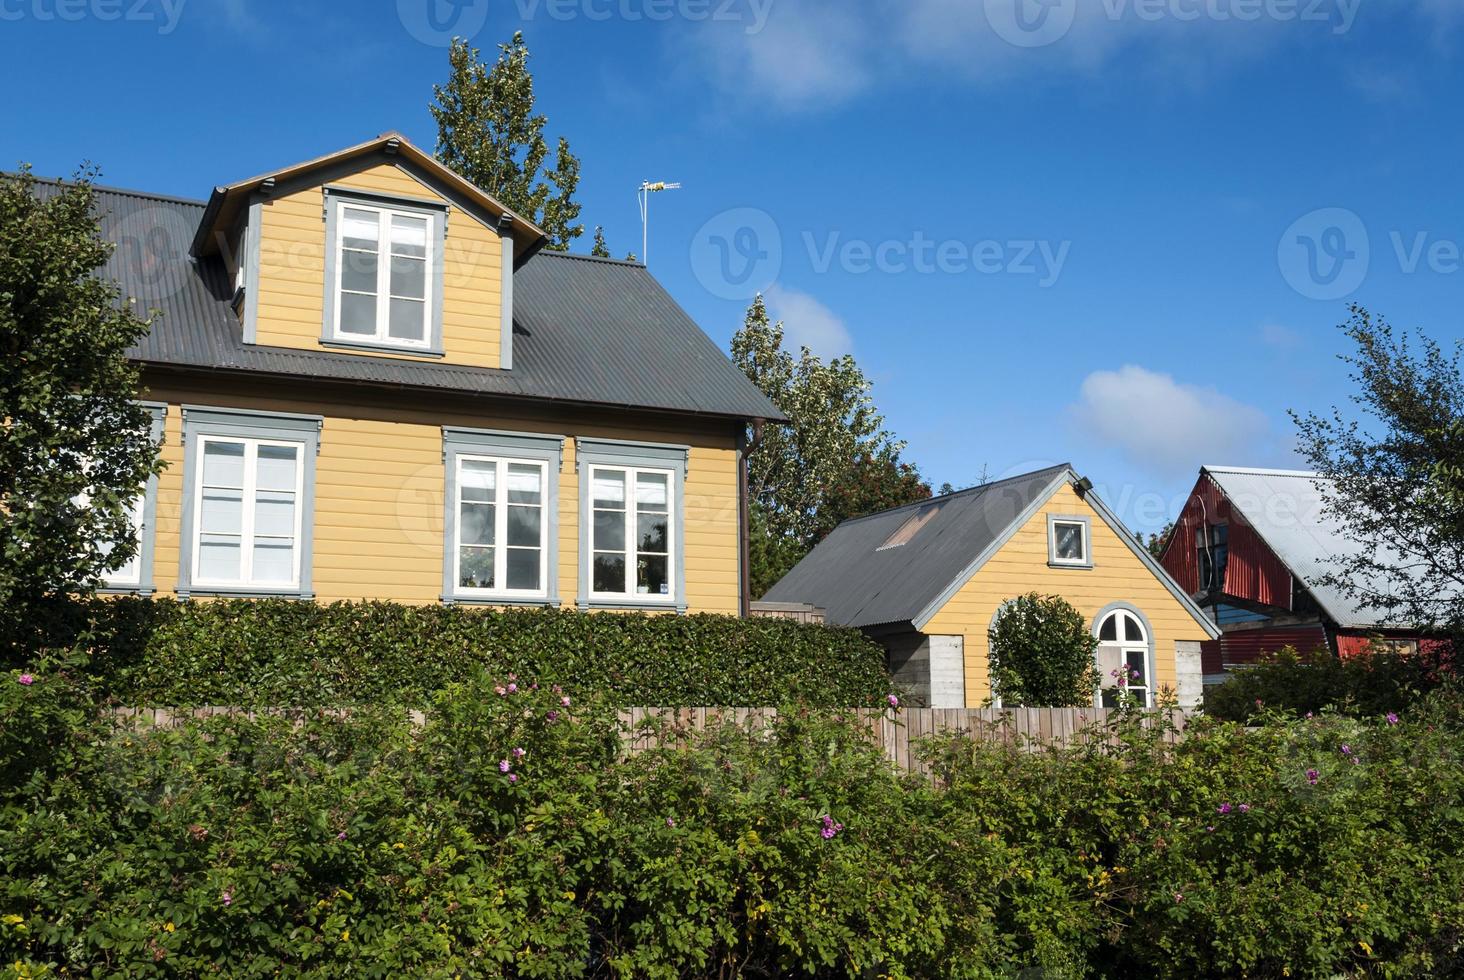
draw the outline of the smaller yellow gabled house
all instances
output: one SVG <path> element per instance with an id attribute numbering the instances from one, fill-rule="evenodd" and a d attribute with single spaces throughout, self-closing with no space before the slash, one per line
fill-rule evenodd
<path id="1" fill-rule="evenodd" d="M 943 708 L 979 707 L 993 696 L 989 677 L 988 630 L 1003 604 L 1030 592 L 1064 597 L 1089 620 L 1097 640 L 1100 675 L 1107 688 L 1120 668 L 1134 680 L 1127 687 L 1153 705 L 1160 691 L 1174 691 L 1182 708 L 1197 706 L 1203 693 L 1200 642 L 1217 637 L 1217 629 L 1092 490 L 1092 485 L 1065 464 L 842 523 L 764 597 L 764 602 L 809 604 L 824 610 L 828 622 L 860 628 L 888 650 L 892 673 L 914 703 Z M 1094 703 L 1103 704 L 1111 692 L 1098 691 Z"/>

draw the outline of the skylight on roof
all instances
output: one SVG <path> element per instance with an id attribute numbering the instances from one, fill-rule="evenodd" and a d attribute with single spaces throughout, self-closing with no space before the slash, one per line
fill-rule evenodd
<path id="1" fill-rule="evenodd" d="M 881 551 L 903 546 L 909 542 L 939 511 L 944 505 L 944 501 L 924 505 L 905 521 L 876 550 Z"/>

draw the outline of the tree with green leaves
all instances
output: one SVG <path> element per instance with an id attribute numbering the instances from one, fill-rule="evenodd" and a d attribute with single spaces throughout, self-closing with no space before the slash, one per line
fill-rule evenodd
<path id="1" fill-rule="evenodd" d="M 510 42 L 500 45 L 497 61 L 490 67 L 464 39 L 454 38 L 448 55 L 451 71 L 447 84 L 434 86 L 435 102 L 430 108 L 438 127 L 436 156 L 442 163 L 544 229 L 550 240 L 548 248 L 564 251 L 585 229 L 577 221 L 581 208 L 575 198 L 581 166 L 564 137 L 558 139 L 553 167 L 547 167 L 546 115 L 535 113 L 536 102 L 528 64 L 530 55 L 521 32 L 516 32 Z"/>
<path id="2" fill-rule="evenodd" d="M 1464 343 L 1456 340 L 1450 350 L 1420 333 L 1415 344 L 1360 306 L 1352 306 L 1351 317 L 1341 328 L 1356 350 L 1341 357 L 1351 368 L 1357 391 L 1350 397 L 1364 418 L 1348 417 L 1336 406 L 1326 415 L 1294 413 L 1301 450 L 1319 476 L 1326 513 L 1340 522 L 1357 549 L 1336 559 L 1325 579 L 1361 606 L 1382 613 L 1388 623 L 1401 627 L 1430 630 L 1454 638 L 1457 649 L 1464 638 L 1464 440 L 1464 376 L 1459 365 Z"/>
<path id="3" fill-rule="evenodd" d="M 1141 532 L 1136 535 L 1139 541 L 1156 560 L 1162 557 L 1170 536 L 1175 530 L 1175 522 L 1169 521 L 1161 531 L 1144 536 Z"/>
<path id="4" fill-rule="evenodd" d="M 1012 600 L 999 610 L 988 632 L 991 687 L 1004 706 L 1055 707 L 1080 707 L 1092 705 L 1099 681 L 1095 658 L 1098 642 L 1083 615 L 1062 597 L 1031 593 Z"/>
<path id="5" fill-rule="evenodd" d="M 849 354 L 825 362 L 803 347 L 796 357 L 783 347 L 783 324 L 771 322 L 762 296 L 756 297 L 732 343 L 732 359 L 791 421 L 787 426 L 768 426 L 748 461 L 751 585 L 754 596 L 763 594 L 841 520 L 930 497 L 930 490 L 913 466 L 899 459 L 904 446 L 889 433 L 869 394 L 871 385 Z"/>
<path id="6" fill-rule="evenodd" d="M 611 253 L 608 247 L 604 234 L 603 227 L 596 225 L 594 232 L 594 239 L 590 255 L 597 257 L 607 258 L 611 257 Z"/>
<path id="7" fill-rule="evenodd" d="M 72 183 L 42 189 L 25 166 L 16 175 L 0 175 L 0 420 L 0 616 L 6 635 L 42 603 L 56 596 L 93 591 L 105 574 L 126 564 L 137 551 L 132 515 L 137 495 L 160 465 L 151 434 L 151 414 L 138 402 L 139 376 L 125 352 L 148 332 L 153 319 L 139 317 L 114 283 L 97 275 L 115 247 L 101 238 L 92 187 L 95 169 L 84 169 Z"/>

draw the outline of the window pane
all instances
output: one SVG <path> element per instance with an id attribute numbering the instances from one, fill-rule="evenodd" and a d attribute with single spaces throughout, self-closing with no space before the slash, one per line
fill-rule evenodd
<path id="1" fill-rule="evenodd" d="M 667 510 L 668 496 L 667 476 L 663 474 L 639 474 L 636 480 L 636 497 L 637 505 L 640 509 L 657 510 Z"/>
<path id="2" fill-rule="evenodd" d="M 391 249 L 394 254 L 423 257 L 426 255 L 428 219 L 424 217 L 393 215 L 391 221 Z"/>
<path id="3" fill-rule="evenodd" d="M 394 298 L 390 300 L 388 335 L 393 339 L 419 342 L 425 339 L 425 302 L 415 300 Z"/>
<path id="4" fill-rule="evenodd" d="M 218 537 L 205 534 L 200 541 L 198 577 L 203 580 L 212 581 L 234 581 L 240 578 L 240 540 L 236 538 Z"/>
<path id="5" fill-rule="evenodd" d="M 1144 651 L 1125 651 L 1125 658 L 1128 671 L 1128 682 L 1133 683 L 1143 684 L 1146 673 L 1146 655 Z"/>
<path id="6" fill-rule="evenodd" d="M 242 534 L 243 493 L 236 490 L 219 489 L 205 491 L 201 500 L 199 515 L 199 527 L 201 532 L 207 534 Z"/>
<path id="7" fill-rule="evenodd" d="M 459 524 L 459 543 L 463 545 L 479 545 L 490 546 L 495 543 L 495 507 L 491 504 L 469 503 L 465 502 L 461 506 Z"/>
<path id="8" fill-rule="evenodd" d="M 625 559 L 623 555 L 594 554 L 593 561 L 592 590 L 598 593 L 625 593 Z"/>
<path id="9" fill-rule="evenodd" d="M 462 459 L 459 475 L 460 494 L 463 501 L 493 501 L 496 484 L 497 466 L 493 461 Z"/>
<path id="10" fill-rule="evenodd" d="M 390 292 L 395 296 L 425 299 L 426 291 L 426 260 L 411 258 L 393 257 L 391 261 Z"/>
<path id="11" fill-rule="evenodd" d="M 283 584 L 293 583 L 294 578 L 294 550 L 293 541 L 282 541 L 276 538 L 255 538 L 252 558 L 253 564 L 252 575 L 254 583 Z"/>
<path id="12" fill-rule="evenodd" d="M 373 336 L 376 332 L 376 298 L 372 296 L 343 292 L 340 297 L 340 333 Z"/>
<path id="13" fill-rule="evenodd" d="M 625 551 L 625 518 L 623 512 L 612 512 L 596 511 L 594 515 L 594 533 L 593 546 L 595 550 L 612 551 Z"/>
<path id="14" fill-rule="evenodd" d="M 540 550 L 536 548 L 524 549 L 510 548 L 507 553 L 507 588 L 515 590 L 537 590 L 541 589 L 540 580 Z"/>
<path id="15" fill-rule="evenodd" d="M 489 589 L 494 588 L 494 551 L 490 549 L 464 547 L 459 550 L 459 587 Z"/>
<path id="16" fill-rule="evenodd" d="M 1136 618 L 1129 616 L 1124 616 L 1125 628 L 1125 641 L 1143 641 L 1145 637 L 1141 625 Z"/>
<path id="17" fill-rule="evenodd" d="M 664 556 L 648 556 L 639 558 L 637 565 L 637 592 L 641 594 L 662 595 L 669 595 L 670 591 L 668 575 L 668 558 Z"/>
<path id="18" fill-rule="evenodd" d="M 541 544 L 540 533 L 540 507 L 509 506 L 507 513 L 507 544 L 511 546 L 522 546 L 537 547 Z"/>
<path id="19" fill-rule="evenodd" d="M 509 464 L 507 480 L 508 503 L 541 504 L 542 478 L 540 466 L 528 464 Z"/>
<path id="20" fill-rule="evenodd" d="M 376 253 L 351 250 L 343 250 L 340 257 L 341 267 L 341 288 L 349 291 L 373 294 L 377 293 L 378 258 Z"/>
<path id="21" fill-rule="evenodd" d="M 1084 557 L 1082 535 L 1082 525 L 1073 523 L 1055 523 L 1054 530 L 1056 541 L 1056 556 L 1059 560 L 1082 561 Z"/>
<path id="22" fill-rule="evenodd" d="M 242 488 L 244 484 L 244 470 L 243 463 L 245 448 L 242 443 L 210 441 L 204 443 L 203 480 L 204 486 Z"/>
<path id="23" fill-rule="evenodd" d="M 1111 642 L 1117 640 L 1117 614 L 1115 613 L 1106 618 L 1100 626 L 1099 637 L 1100 641 L 1107 641 Z"/>
<path id="24" fill-rule="evenodd" d="M 592 484 L 593 506 L 617 508 L 625 506 L 625 473 L 616 471 L 595 470 Z"/>
<path id="25" fill-rule="evenodd" d="M 255 506 L 255 531 L 256 535 L 277 536 L 293 538 L 295 533 L 295 494 L 275 491 L 259 491 Z"/>
<path id="26" fill-rule="evenodd" d="M 379 235 L 379 217 L 376 212 L 357 208 L 344 208 L 341 232 L 342 244 L 347 248 L 377 250 Z"/>
<path id="27" fill-rule="evenodd" d="M 668 520 L 666 514 L 653 514 L 641 512 L 638 516 L 638 550 L 642 552 L 654 552 L 663 553 L 667 552 L 667 532 Z"/>
<path id="28" fill-rule="evenodd" d="M 1117 688 L 1105 688 L 1102 692 L 1102 706 L 1105 708 L 1115 708 L 1118 706 L 1119 692 Z"/>
<path id="29" fill-rule="evenodd" d="M 256 470 L 256 483 L 259 489 L 266 490 L 295 491 L 297 482 L 296 465 L 299 447 L 262 445 L 258 448 Z"/>

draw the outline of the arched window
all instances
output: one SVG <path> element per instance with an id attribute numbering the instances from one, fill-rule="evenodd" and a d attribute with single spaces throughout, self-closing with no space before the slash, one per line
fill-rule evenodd
<path id="1" fill-rule="evenodd" d="M 1102 693 L 1102 704 L 1106 707 L 1117 706 L 1120 692 L 1126 691 L 1145 707 L 1150 707 L 1152 686 L 1149 670 L 1150 637 L 1142 617 L 1134 610 L 1118 608 L 1101 617 L 1097 630 L 1098 640 L 1098 660 Z"/>

